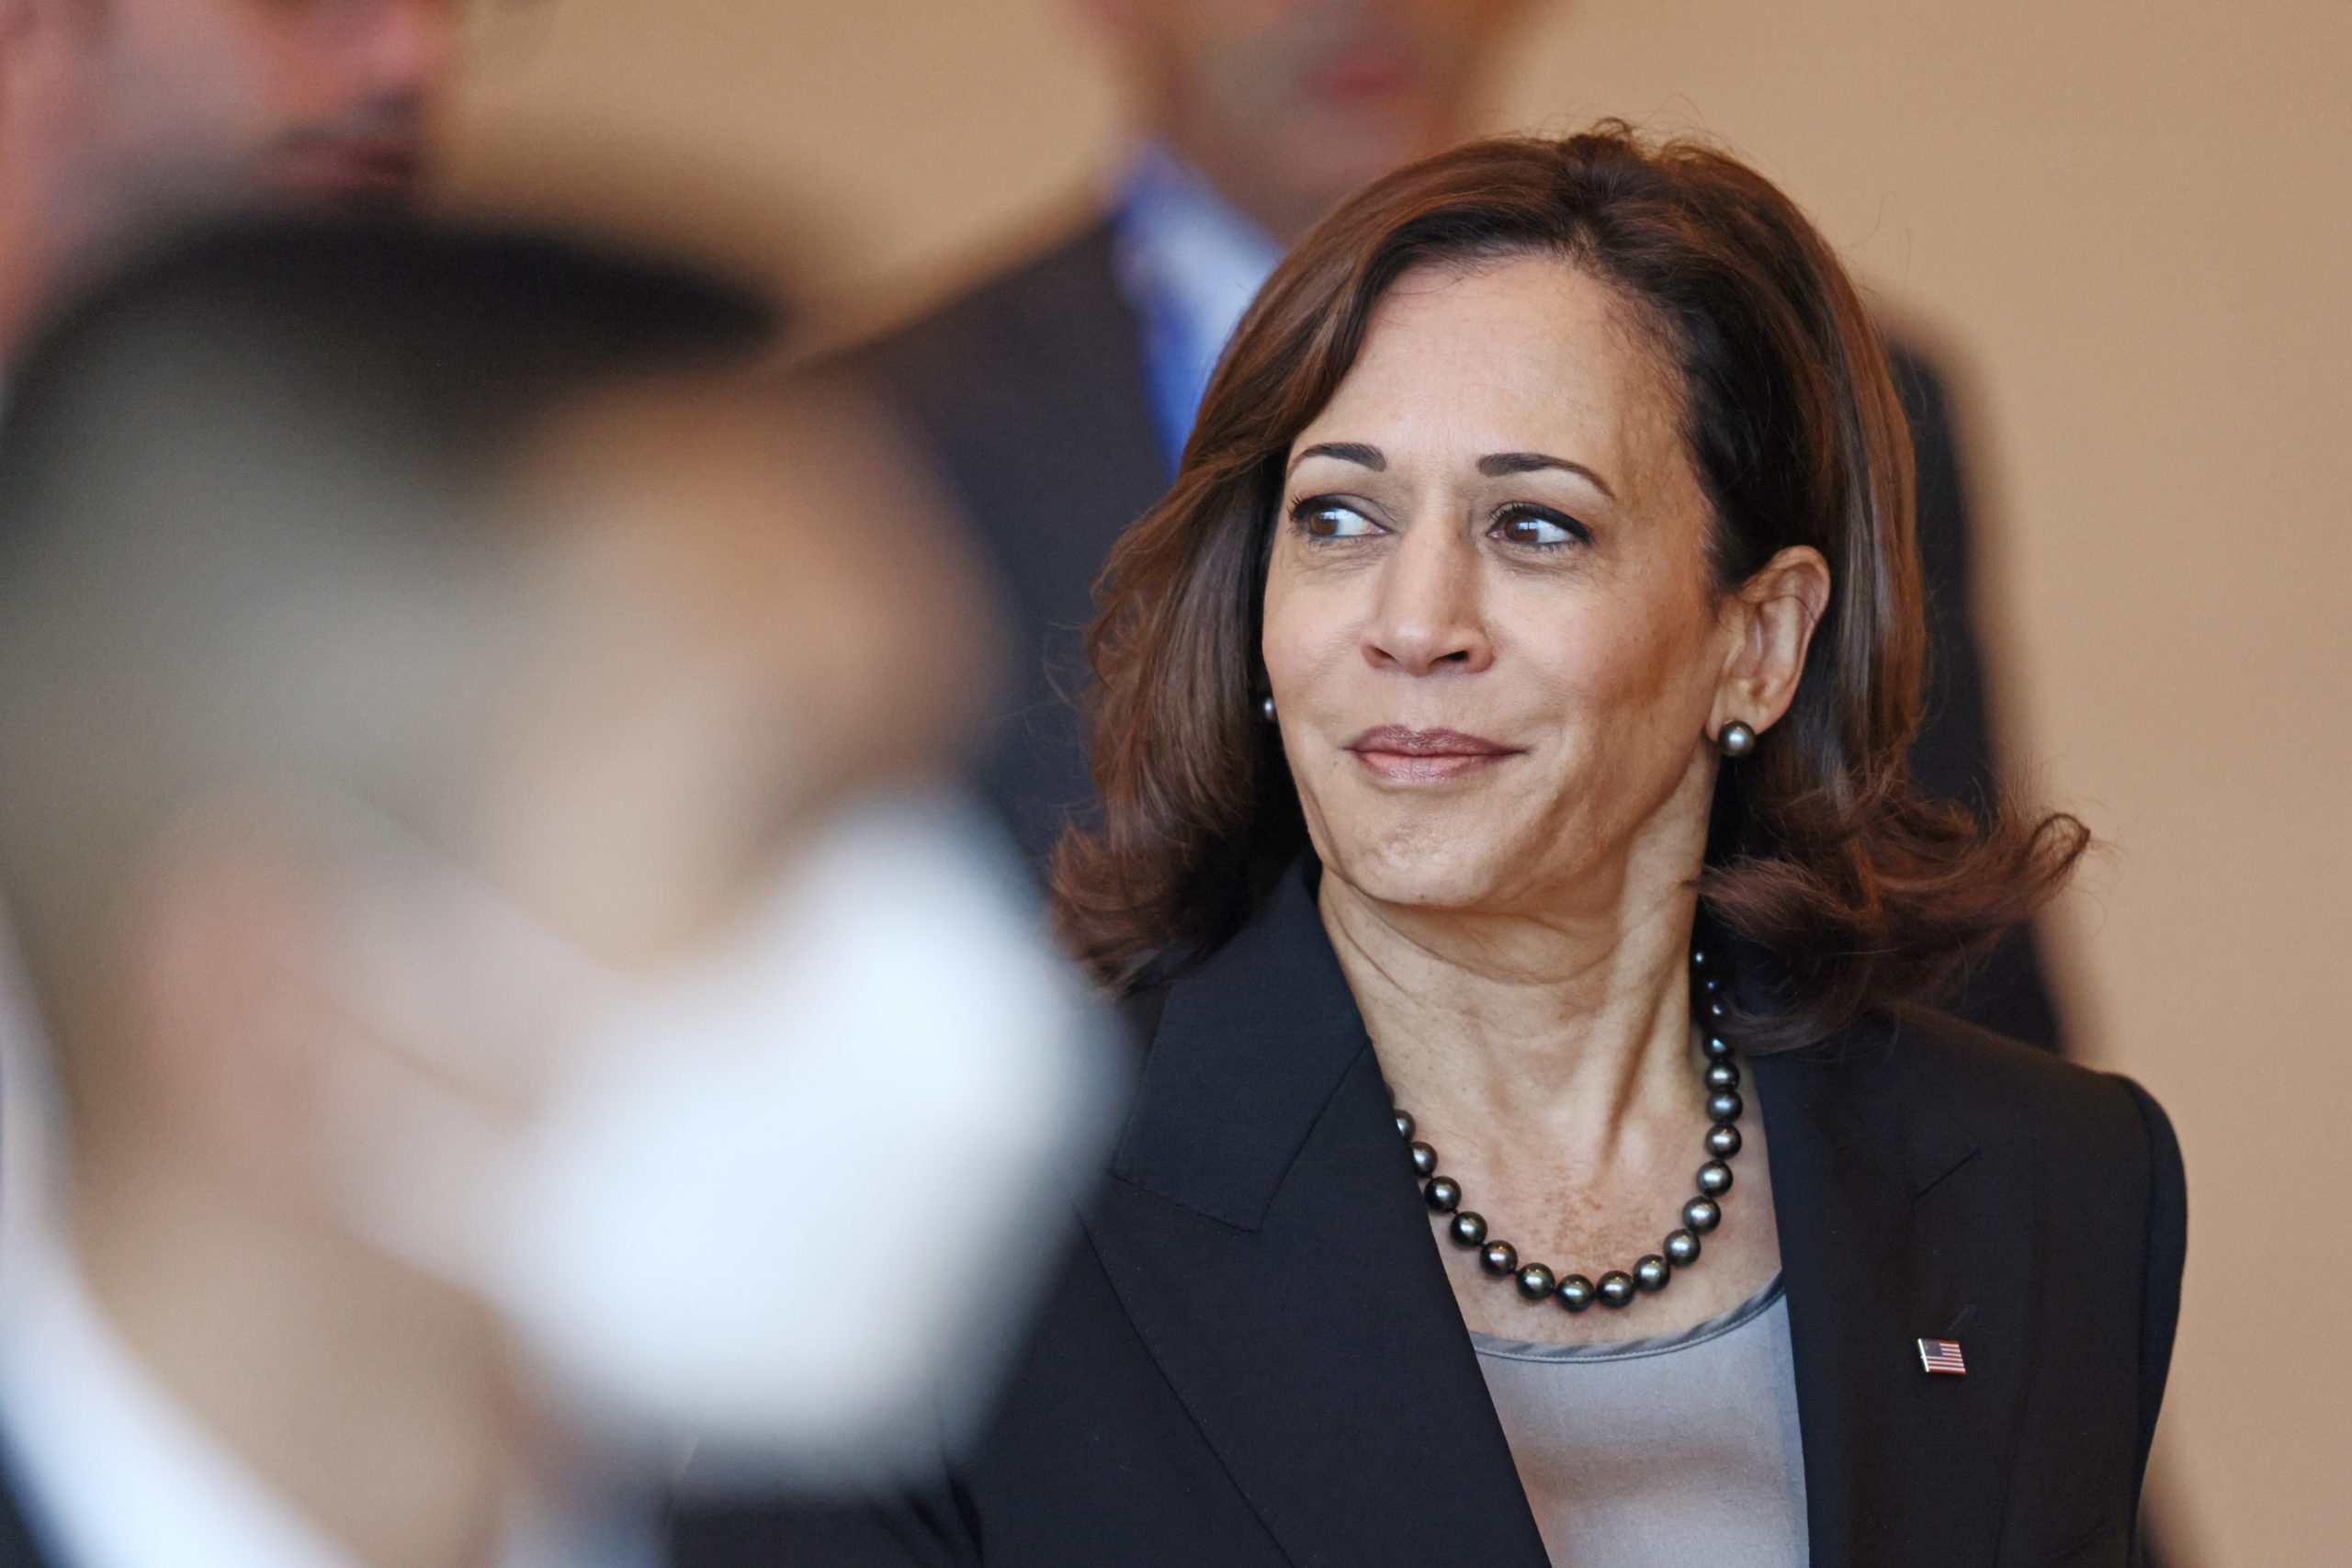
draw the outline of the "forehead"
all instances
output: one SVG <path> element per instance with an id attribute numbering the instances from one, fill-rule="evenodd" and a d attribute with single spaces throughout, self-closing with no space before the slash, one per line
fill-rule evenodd
<path id="1" fill-rule="evenodd" d="M 1679 396 L 1669 363 L 1634 307 L 1620 292 L 1562 258 L 1523 254 L 1474 265 L 1430 265 L 1408 274 L 1388 290 L 1375 308 L 1361 351 L 1332 399 L 1294 445 L 1354 438 L 1406 450 L 1544 451 L 1602 459 L 1619 470 L 1680 457 Z"/>

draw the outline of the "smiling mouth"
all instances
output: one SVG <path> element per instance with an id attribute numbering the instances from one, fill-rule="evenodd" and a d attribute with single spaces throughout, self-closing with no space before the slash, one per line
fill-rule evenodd
<path id="1" fill-rule="evenodd" d="M 1487 768 L 1521 752 L 1497 742 L 1450 729 L 1415 729 L 1401 726 L 1383 726 L 1359 735 L 1345 747 L 1370 772 L 1387 782 L 1406 784 L 1442 782 Z"/>

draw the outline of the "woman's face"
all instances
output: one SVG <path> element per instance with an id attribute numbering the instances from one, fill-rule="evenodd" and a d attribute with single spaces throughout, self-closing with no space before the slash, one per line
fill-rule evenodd
<path id="1" fill-rule="evenodd" d="M 1495 911 L 1614 907 L 1633 879 L 1679 886 L 1698 871 L 1715 765 L 1709 736 L 1734 716 L 1762 730 L 1786 701 L 1743 708 L 1758 626 L 1750 605 L 1713 591 L 1707 552 L 1712 513 L 1682 440 L 1674 372 L 1615 293 L 1563 261 L 1532 255 L 1473 268 L 1426 269 L 1401 279 L 1378 307 L 1360 356 L 1329 404 L 1295 440 L 1271 557 L 1262 649 L 1284 745 L 1318 855 L 1345 883 L 1385 903 Z"/>

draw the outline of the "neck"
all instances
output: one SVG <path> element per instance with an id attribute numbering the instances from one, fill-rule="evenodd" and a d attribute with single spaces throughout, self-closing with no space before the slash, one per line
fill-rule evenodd
<path id="1" fill-rule="evenodd" d="M 1180 142 L 1177 150 L 1230 205 L 1285 250 L 1306 232 L 1344 193 L 1303 192 L 1261 177 L 1246 159 L 1220 158 L 1200 148 L 1186 148 Z"/>
<path id="2" fill-rule="evenodd" d="M 1490 906 L 1444 908 L 1387 901 L 1329 870 L 1322 882 L 1320 912 L 1393 1091 L 1426 1124 L 1507 1149 L 1518 1145 L 1607 1151 L 1632 1124 L 1682 1123 L 1692 1114 L 1690 952 L 1713 769 L 1699 762 L 1672 801 L 1607 864 L 1581 868 L 1572 886 L 1522 891 Z"/>
<path id="3" fill-rule="evenodd" d="M 302 1217 L 259 1212 L 231 1191 L 182 1179 L 76 1180 L 72 1219 L 75 1250 L 94 1298 L 149 1371 L 176 1401 L 295 1511 L 373 1568 L 479 1568 L 495 1559 L 509 1516 L 528 1488 L 529 1467 L 491 1332 L 479 1309 L 447 1290 Z"/>
<path id="4" fill-rule="evenodd" d="M 1596 1125 L 1614 1126 L 1658 1094 L 1676 1115 L 1689 1098 L 1689 950 L 1694 898 L 1689 894 L 1643 903 L 1614 920 L 1556 922 L 1534 918 L 1460 916 L 1388 906 L 1327 874 L 1321 897 L 1323 919 L 1398 1100 L 1435 1124 L 1486 1127 L 1548 1141 L 1572 1122 L 1589 1137 Z"/>

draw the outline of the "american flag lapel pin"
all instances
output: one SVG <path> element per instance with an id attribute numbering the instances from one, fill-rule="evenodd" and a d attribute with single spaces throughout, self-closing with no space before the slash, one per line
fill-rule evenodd
<path id="1" fill-rule="evenodd" d="M 1964 1376 L 1966 1370 L 1961 1345 L 1958 1341 L 1919 1338 L 1917 1346 L 1924 1371 Z"/>

